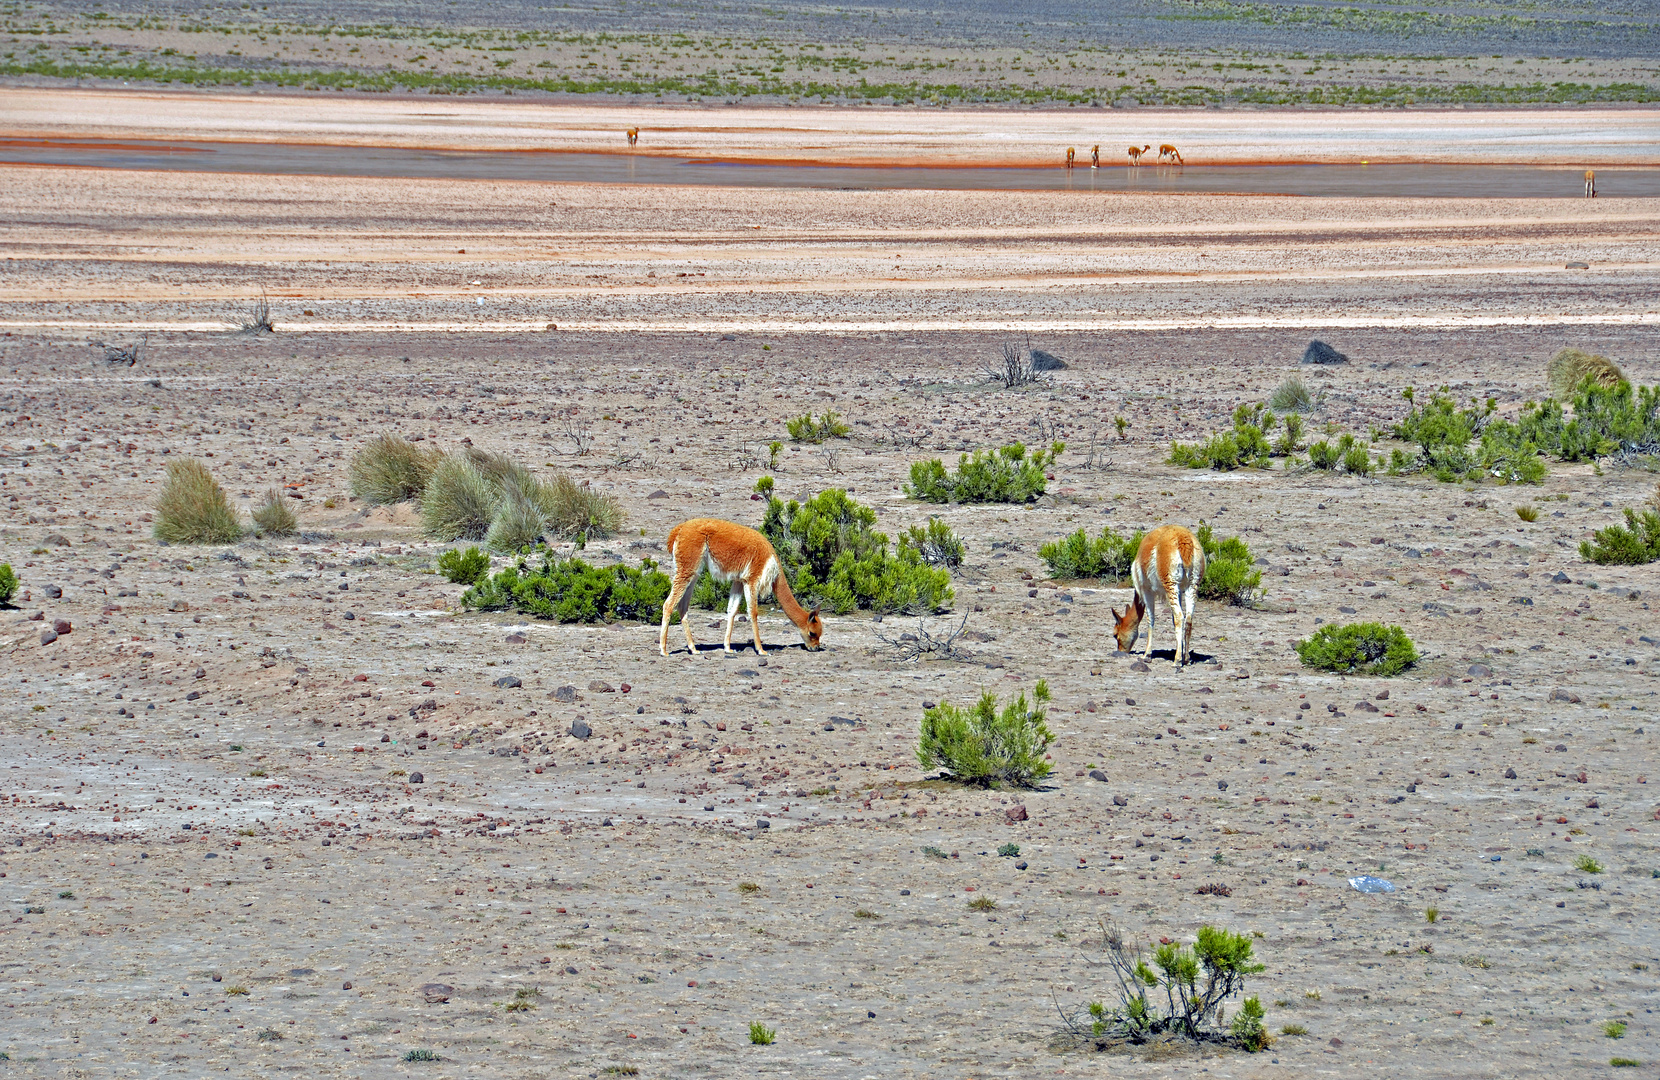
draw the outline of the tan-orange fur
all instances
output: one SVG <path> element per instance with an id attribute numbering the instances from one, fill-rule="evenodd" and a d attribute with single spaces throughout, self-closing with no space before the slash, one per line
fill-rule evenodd
<path id="1" fill-rule="evenodd" d="M 731 582 L 724 642 L 725 651 L 732 654 L 732 637 L 737 609 L 741 599 L 748 605 L 756 651 L 764 655 L 759 626 L 758 598 L 771 593 L 802 635 L 806 648 L 818 649 L 824 628 L 818 609 L 804 610 L 795 600 L 769 541 L 757 531 L 725 520 L 698 518 L 677 525 L 668 536 L 667 549 L 674 566 L 671 591 L 664 604 L 660 636 L 660 654 L 668 656 L 667 639 L 672 612 L 678 610 L 691 654 L 698 653 L 687 617 L 691 596 L 691 587 L 706 567 L 717 581 Z"/>
<path id="2" fill-rule="evenodd" d="M 1151 149 L 1150 145 L 1137 148 L 1133 146 L 1129 147 L 1127 152 L 1132 165 L 1138 165 L 1141 157 L 1147 150 Z"/>
<path id="3" fill-rule="evenodd" d="M 1181 156 L 1177 148 L 1171 144 L 1161 144 L 1158 153 L 1158 159 L 1163 160 L 1167 157 L 1179 164 L 1183 163 Z"/>
<path id="4" fill-rule="evenodd" d="M 1065 167 L 1068 169 L 1074 168 L 1075 148 L 1069 146 L 1066 151 L 1065 160 Z"/>
<path id="5" fill-rule="evenodd" d="M 627 139 L 628 145 L 633 146 L 637 144 L 639 133 L 639 127 L 631 127 L 625 131 Z"/>
<path id="6" fill-rule="evenodd" d="M 1187 662 L 1197 588 L 1205 569 L 1205 553 L 1191 531 L 1181 526 L 1165 525 L 1151 531 L 1144 537 L 1131 570 L 1132 583 L 1135 590 L 1131 605 L 1121 614 L 1112 608 L 1116 622 L 1114 632 L 1120 651 L 1130 651 L 1143 618 L 1150 615 L 1147 637 L 1146 656 L 1150 659 L 1153 652 L 1153 629 L 1156 624 L 1156 603 L 1161 592 L 1172 613 L 1176 638 L 1174 661 L 1178 667 Z"/>
<path id="7" fill-rule="evenodd" d="M 1593 170 L 1587 170 L 1584 175 L 1586 197 L 1596 197 L 1595 180 L 1595 175 Z"/>

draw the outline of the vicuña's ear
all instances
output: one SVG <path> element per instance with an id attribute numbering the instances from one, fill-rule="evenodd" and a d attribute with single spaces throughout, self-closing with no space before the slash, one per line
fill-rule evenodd
<path id="1" fill-rule="evenodd" d="M 815 619 L 819 617 L 820 613 L 820 608 L 815 606 L 810 612 L 810 617 Z"/>
<path id="2" fill-rule="evenodd" d="M 1116 608 L 1109 607 L 1114 619 L 1120 621 L 1123 617 Z"/>

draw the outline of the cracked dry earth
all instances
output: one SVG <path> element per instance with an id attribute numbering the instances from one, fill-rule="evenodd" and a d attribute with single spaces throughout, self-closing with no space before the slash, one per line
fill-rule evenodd
<path id="1" fill-rule="evenodd" d="M 17 1076 L 234 1074 L 500 1076 L 1023 1076 L 1035 1073 L 1266 1076 L 1387 1069 L 1391 1075 L 1524 1076 L 1660 1055 L 1655 1019 L 1653 717 L 1657 649 L 1650 569 L 1589 567 L 1574 546 L 1652 488 L 1648 474 L 1558 466 L 1542 488 L 1462 487 L 1425 479 L 1179 471 L 1162 463 L 1170 438 L 1207 434 L 1292 372 L 1304 338 L 1282 331 L 1056 335 L 1043 343 L 1074 365 L 1037 391 L 997 392 L 974 380 L 962 359 L 1000 354 L 994 335 L 599 335 L 470 337 L 464 358 L 444 334 L 156 334 L 139 370 L 93 365 L 83 337 L 41 330 L 3 339 L 1 547 L 23 582 L 6 624 L 1 1048 Z M 807 653 L 775 610 L 762 623 L 777 652 L 658 656 L 655 625 L 565 626 L 463 610 L 408 508 L 365 510 L 345 492 L 350 455 L 381 430 L 506 450 L 616 493 L 630 515 L 624 533 L 585 552 L 597 561 L 658 556 L 668 528 L 694 513 L 758 520 L 750 491 L 785 415 L 831 407 L 853 424 L 829 449 L 788 445 L 773 476 L 791 497 L 841 484 L 875 507 L 888 534 L 938 512 L 968 541 L 953 608 L 973 632 L 965 659 L 907 665 L 884 643 L 910 621 L 831 616 L 823 652 Z M 1055 1008 L 1110 996 L 1097 952 L 1100 924 L 1186 939 L 1204 922 L 1256 933 L 1270 1027 L 1303 1026 L 1262 1055 L 1103 1056 L 1059 1041 Z M 1113 654 L 1105 630 L 1117 583 L 1048 581 L 1037 547 L 1067 531 L 1205 520 L 1246 539 L 1267 574 L 1258 608 L 1199 605 L 1195 668 Z M 1549 342 L 1536 331 L 1349 330 L 1335 340 L 1356 362 L 1308 376 L 1327 396 L 1314 421 L 1361 432 L 1399 416 L 1401 388 L 1444 381 L 1512 408 L 1536 393 Z M 923 702 L 1029 689 L 1041 677 L 1053 687 L 1054 775 L 1035 792 L 984 792 L 929 780 L 912 755 Z M 214 547 L 160 546 L 146 534 L 164 463 L 184 454 L 211 464 L 240 509 L 279 482 L 299 496 L 302 538 Z M 912 459 L 1038 434 L 1037 424 L 1067 440 L 1050 493 L 1033 506 L 921 506 L 900 490 Z M 1421 666 L 1393 680 L 1337 677 L 1301 669 L 1290 646 L 1324 619 L 1397 621 L 1425 654 Z M 1652 382 L 1653 330 L 1602 331 L 1592 343 Z M 1392 879 L 1394 894 L 1360 895 L 1345 880 L 1362 872 Z M 775 1045 L 748 1045 L 751 1020 L 777 1028 Z M 1128 440 L 1105 434 L 1118 411 L 1133 419 Z M 705 612 L 693 624 L 706 646 L 719 636 Z"/>

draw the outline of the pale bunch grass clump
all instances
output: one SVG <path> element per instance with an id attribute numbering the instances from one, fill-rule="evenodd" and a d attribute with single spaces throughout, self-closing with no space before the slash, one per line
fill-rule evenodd
<path id="1" fill-rule="evenodd" d="M 224 490 L 199 460 L 185 459 L 168 463 L 166 483 L 156 503 L 154 533 L 156 539 L 172 543 L 195 543 L 224 544 L 233 543 L 241 537 L 243 530 Z"/>
<path id="2" fill-rule="evenodd" d="M 372 440 L 353 457 L 349 471 L 349 486 L 352 494 L 370 505 L 387 505 L 421 498 L 434 469 L 443 455 L 435 448 L 425 448 L 403 438 L 383 434 Z"/>
<path id="3" fill-rule="evenodd" d="M 624 518 L 623 510 L 615 496 L 594 490 L 586 484 L 579 484 L 566 474 L 560 473 L 550 482 L 539 484 L 536 501 L 543 513 L 550 532 L 567 537 L 579 535 L 602 537 L 612 535 L 621 528 Z"/>
<path id="4" fill-rule="evenodd" d="M 422 531 L 431 538 L 447 542 L 458 540 L 481 541 L 487 535 L 497 510 L 499 491 L 466 455 L 451 454 L 436 463 L 421 494 Z"/>
<path id="5" fill-rule="evenodd" d="M 1268 399 L 1268 407 L 1278 413 L 1304 413 L 1313 411 L 1318 403 L 1315 394 L 1300 376 L 1294 375 L 1281 382 Z"/>
<path id="6" fill-rule="evenodd" d="M 499 552 L 516 551 L 550 537 L 566 539 L 604 538 L 613 534 L 623 525 L 624 513 L 616 496 L 594 490 L 562 473 L 545 482 L 507 455 L 469 448 L 438 460 L 421 495 L 423 529 L 429 537 L 443 541 L 483 541 L 486 547 Z"/>
<path id="7" fill-rule="evenodd" d="M 1551 396 L 1559 401 L 1566 402 L 1572 398 L 1575 391 L 1588 376 L 1596 387 L 1611 389 L 1627 380 L 1619 366 L 1608 358 L 1573 348 L 1563 348 L 1550 358 L 1547 368 L 1547 379 Z"/>
<path id="8" fill-rule="evenodd" d="M 265 500 L 252 514 L 254 524 L 260 533 L 277 537 L 290 536 L 298 530 L 297 516 L 287 500 L 279 489 L 273 488 L 268 490 Z"/>

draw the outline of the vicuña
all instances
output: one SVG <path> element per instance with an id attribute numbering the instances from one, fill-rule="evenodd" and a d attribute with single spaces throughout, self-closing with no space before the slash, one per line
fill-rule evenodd
<path id="1" fill-rule="evenodd" d="M 1148 617 L 1146 656 L 1151 659 L 1153 652 L 1153 629 L 1156 624 L 1155 603 L 1161 593 L 1172 614 L 1176 638 L 1174 660 L 1178 668 L 1187 662 L 1197 588 L 1205 572 L 1205 553 L 1191 531 L 1181 526 L 1165 525 L 1153 530 L 1144 537 L 1130 571 L 1135 595 L 1123 614 L 1112 608 L 1116 622 L 1115 635 L 1120 651 L 1130 652 L 1143 618 Z"/>
<path id="2" fill-rule="evenodd" d="M 796 602 L 770 542 L 756 530 L 723 520 L 698 518 L 677 525 L 668 535 L 667 548 L 674 565 L 672 589 L 664 604 L 660 638 L 661 654 L 668 656 L 667 639 L 672 611 L 678 610 L 691 654 L 698 653 L 687 616 L 691 598 L 691 587 L 706 567 L 716 581 L 731 583 L 724 640 L 725 651 L 731 654 L 734 623 L 740 600 L 748 604 L 756 651 L 764 655 L 759 622 L 758 597 L 772 593 L 788 618 L 797 626 L 808 649 L 819 649 L 824 627 L 817 607 L 809 612 Z"/>

